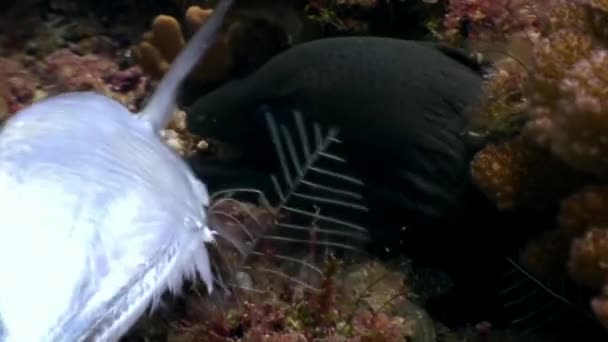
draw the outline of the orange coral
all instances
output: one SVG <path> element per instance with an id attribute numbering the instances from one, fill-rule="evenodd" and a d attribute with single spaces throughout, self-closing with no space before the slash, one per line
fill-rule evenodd
<path id="1" fill-rule="evenodd" d="M 203 61 L 197 66 L 193 72 L 195 79 L 199 81 L 215 81 L 224 78 L 227 72 L 233 63 L 229 45 L 230 34 L 225 34 L 224 36 L 218 37 L 209 49 Z M 196 32 L 208 19 L 212 13 L 212 9 L 204 9 L 198 6 L 192 6 L 187 9 L 185 16 L 186 23 L 192 33 Z"/>
<path id="2" fill-rule="evenodd" d="M 498 209 L 505 210 L 519 208 L 543 209 L 555 206 L 560 198 L 576 188 L 580 183 L 578 174 L 562 163 L 551 156 L 550 152 L 529 143 L 523 137 L 519 136 L 511 140 L 501 143 L 488 145 L 475 156 L 471 163 L 471 171 L 473 180 L 486 196 L 496 203 Z"/>
<path id="3" fill-rule="evenodd" d="M 565 234 L 571 237 L 578 237 L 582 235 L 592 226 L 608 226 L 608 186 L 590 186 L 568 197 L 562 201 L 560 212 L 558 219 L 560 230 Z"/>
<path id="4" fill-rule="evenodd" d="M 185 44 L 180 25 L 175 18 L 165 15 L 159 15 L 154 19 L 151 31 L 144 35 L 144 41 L 139 44 L 134 50 L 134 55 L 139 65 L 149 74 L 155 78 L 160 78 L 169 68 L 170 64 Z"/>
<path id="5" fill-rule="evenodd" d="M 207 21 L 213 12 L 213 9 L 205 9 L 198 6 L 190 6 L 186 11 L 185 16 L 186 24 L 188 25 L 188 29 L 192 32 L 195 32 L 202 25 Z"/>
<path id="6" fill-rule="evenodd" d="M 568 269 L 572 278 L 581 284 L 593 288 L 598 289 L 602 287 L 608 279 L 608 229 L 591 228 L 583 237 L 574 240 L 571 247 L 570 258 L 568 264 Z"/>
<path id="7" fill-rule="evenodd" d="M 185 40 L 180 23 L 173 17 L 166 15 L 159 15 L 154 19 L 151 31 L 145 34 L 142 41 L 134 49 L 134 55 L 138 63 L 148 74 L 157 79 L 162 77 L 185 44 Z M 219 37 L 209 49 L 207 54 L 192 73 L 196 81 L 215 81 L 223 78 L 231 64 L 231 58 L 225 37 Z M 196 6 L 190 6 L 186 12 L 186 23 L 189 29 L 193 34 L 202 25 L 203 25 L 212 13 L 212 9 L 206 9 Z"/>

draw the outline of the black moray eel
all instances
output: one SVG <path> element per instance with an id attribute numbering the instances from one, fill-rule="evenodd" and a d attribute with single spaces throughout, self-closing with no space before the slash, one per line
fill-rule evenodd
<path id="1" fill-rule="evenodd" d="M 467 123 L 466 110 L 480 98 L 482 79 L 481 72 L 468 62 L 464 53 L 435 44 L 376 37 L 343 37 L 322 39 L 298 45 L 273 58 L 253 74 L 243 79 L 233 81 L 203 96 L 188 109 L 189 128 L 195 133 L 235 145 L 253 160 L 260 160 L 258 167 L 265 165 L 274 172 L 278 167 L 271 162 L 274 152 L 257 108 L 267 104 L 274 108 L 296 108 L 306 117 L 340 127 L 342 139 L 347 147 L 347 158 L 366 183 L 365 194 L 373 210 L 385 217 L 403 218 L 412 221 L 434 219 L 459 206 L 463 194 L 469 185 L 468 166 L 471 154 L 466 135 Z M 205 173 L 204 164 L 201 173 L 206 182 L 213 185 L 212 172 Z"/>

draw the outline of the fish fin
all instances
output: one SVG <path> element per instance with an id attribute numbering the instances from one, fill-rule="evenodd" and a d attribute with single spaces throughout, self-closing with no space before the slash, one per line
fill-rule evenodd
<path id="1" fill-rule="evenodd" d="M 369 239 L 368 229 L 358 223 L 357 217 L 367 215 L 368 209 L 363 194 L 364 183 L 355 175 L 349 174 L 347 161 L 340 153 L 339 129 L 326 127 L 316 122 L 306 121 L 301 113 L 295 111 L 278 115 L 268 109 L 263 112 L 267 130 L 277 155 L 279 171 L 271 176 L 275 192 L 271 201 L 263 192 L 253 189 L 232 189 L 215 192 L 212 196 L 212 208 L 218 208 L 218 204 L 231 203 L 241 208 L 236 211 L 251 219 L 244 223 L 233 216 L 230 220 L 233 224 L 219 222 L 217 235 L 231 241 L 245 240 L 245 248 L 239 247 L 242 259 L 233 269 L 251 277 L 254 281 L 247 286 L 232 282 L 234 286 L 257 292 L 267 291 L 268 278 L 285 279 L 305 290 L 316 291 L 319 282 L 323 277 L 322 264 L 329 255 L 354 256 L 365 254 L 365 247 Z M 261 221 L 254 211 L 260 208 L 266 212 Z M 241 202 L 255 203 L 254 207 L 248 206 Z M 256 199 L 246 199 L 253 195 Z M 214 218 L 215 211 L 209 216 Z"/>

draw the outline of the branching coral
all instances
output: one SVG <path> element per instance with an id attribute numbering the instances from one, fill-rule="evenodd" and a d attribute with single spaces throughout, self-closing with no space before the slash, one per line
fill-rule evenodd
<path id="1" fill-rule="evenodd" d="M 289 44 L 285 25 L 276 16 L 283 15 L 289 17 L 290 13 L 279 5 L 270 12 L 274 14 L 266 14 L 246 7 L 238 10 L 227 20 L 221 32 L 190 76 L 190 80 L 200 83 L 211 83 L 220 82 L 229 77 L 240 77 L 256 69 L 277 53 L 285 49 Z M 190 6 L 185 13 L 185 32 L 176 18 L 166 15 L 159 15 L 153 21 L 151 31 L 144 34 L 142 41 L 133 48 L 133 53 L 137 61 L 148 74 L 157 79 L 162 77 L 184 45 L 189 36 L 195 33 L 201 25 L 205 23 L 212 13 L 212 9 L 207 9 L 196 6 Z"/>
<path id="2" fill-rule="evenodd" d="M 608 178 L 608 51 L 608 2 L 604 0 L 563 1 L 557 0 L 537 1 L 485 2 L 481 0 L 463 1 L 452 0 L 444 24 L 443 38 L 455 44 L 467 35 L 473 48 L 493 48 L 505 49 L 505 54 L 516 57 L 528 72 L 528 78 L 506 77 L 513 72 L 509 63 L 495 63 L 497 71 L 490 75 L 487 90 L 494 86 L 503 91 L 487 91 L 477 114 L 491 123 L 494 118 L 504 125 L 509 124 L 511 119 L 523 113 L 527 120 L 519 135 L 514 138 L 506 136 L 506 141 L 490 144 L 479 152 L 472 161 L 471 168 L 473 178 L 478 187 L 501 209 L 527 208 L 531 205 L 551 206 L 561 200 L 557 230 L 547 232 L 538 239 L 531 241 L 520 256 L 523 264 L 534 274 L 545 280 L 561 275 L 566 271 L 576 282 L 597 290 L 608 283 L 608 215 L 608 192 L 605 185 L 591 186 Z M 599 318 L 607 318 L 605 295 L 594 299 L 592 306 Z M 508 50 L 516 39 L 533 54 L 527 55 Z M 520 102 L 507 102 L 505 94 L 516 94 Z M 511 79 L 521 83 L 513 85 L 505 81 Z M 505 38 L 506 42 L 494 43 L 501 38 Z M 502 10 L 496 11 L 491 6 L 499 6 Z"/>
<path id="3" fill-rule="evenodd" d="M 526 135 L 541 144 L 550 147 L 554 155 L 575 168 L 600 175 L 608 173 L 608 158 L 604 158 L 604 137 L 608 131 L 608 120 L 603 118 L 606 107 L 603 99 L 608 85 L 604 67 L 608 53 L 604 48 L 602 38 L 590 18 L 595 17 L 602 22 L 603 8 L 601 3 L 582 4 L 578 3 L 553 4 L 547 16 L 536 15 L 538 9 L 531 11 L 526 1 L 521 2 L 513 1 L 506 4 L 485 4 L 481 2 L 454 1 L 450 4 L 455 6 L 445 19 L 449 23 L 457 18 L 475 18 L 482 22 L 490 20 L 491 24 L 480 25 L 482 36 L 500 34 L 513 38 L 519 32 L 526 32 L 531 39 L 527 41 L 533 52 L 532 59 L 527 67 L 532 77 L 521 82 L 525 85 L 521 95 L 529 104 L 527 111 L 531 116 L 526 128 Z M 531 24 L 515 27 L 498 25 L 505 14 L 517 18 L 514 13 L 535 14 Z M 499 6 L 506 13 L 492 12 L 490 6 Z M 501 73 L 497 72 L 495 76 L 499 82 Z M 446 24 L 445 32 L 450 32 L 450 26 Z M 545 35 L 537 40 L 536 35 L 541 33 Z M 493 101 L 496 106 L 501 105 L 501 101 Z M 496 114 L 490 109 L 488 116 Z M 511 117 L 504 115 L 505 121 Z"/>
<path id="4" fill-rule="evenodd" d="M 134 48 L 134 56 L 143 69 L 153 77 L 158 78 L 162 77 L 185 44 L 185 37 L 180 23 L 173 17 L 166 15 L 159 15 L 153 21 L 151 31 L 144 35 L 143 41 Z M 193 75 L 200 81 L 219 80 L 225 75 L 231 63 L 231 58 L 225 37 L 219 37 L 210 48 L 208 53 L 200 63 Z M 204 24 L 213 11 L 196 6 L 190 6 L 186 12 L 186 22 L 190 33 L 194 33 L 200 26 Z"/>

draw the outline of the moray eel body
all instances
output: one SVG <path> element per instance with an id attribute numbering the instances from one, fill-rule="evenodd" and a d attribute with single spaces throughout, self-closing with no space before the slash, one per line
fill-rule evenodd
<path id="1" fill-rule="evenodd" d="M 347 159 L 366 182 L 366 195 L 375 210 L 384 215 L 424 220 L 441 216 L 458 205 L 468 184 L 468 165 L 470 154 L 465 135 L 468 121 L 464 111 L 479 99 L 482 80 L 480 73 L 465 62 L 458 52 L 439 48 L 432 44 L 386 38 L 364 37 L 344 37 L 323 39 L 298 45 L 275 57 L 249 77 L 229 83 L 202 97 L 188 110 L 189 126 L 193 132 L 239 146 L 253 158 L 264 158 L 274 152 L 257 110 L 262 105 L 269 105 L 274 108 L 292 108 L 300 110 L 306 117 L 341 128 L 341 136 L 348 148 Z"/>

